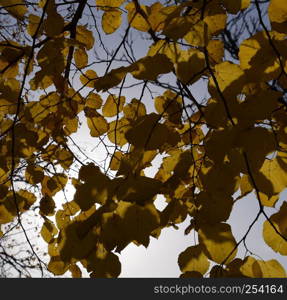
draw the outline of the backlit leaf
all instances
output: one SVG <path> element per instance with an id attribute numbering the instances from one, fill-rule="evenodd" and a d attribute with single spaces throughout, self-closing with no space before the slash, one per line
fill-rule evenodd
<path id="1" fill-rule="evenodd" d="M 237 250 L 236 246 L 236 242 L 232 234 L 230 225 L 223 223 L 219 223 L 217 224 L 209 225 L 205 225 L 200 228 L 198 232 L 199 236 L 199 240 L 203 245 L 203 250 L 206 256 L 210 259 L 219 264 L 224 263 L 228 263 L 236 256 Z"/>
<path id="2" fill-rule="evenodd" d="M 281 206 L 279 212 L 272 215 L 270 218 L 270 222 L 267 220 L 264 222 L 263 229 L 263 237 L 267 245 L 273 249 L 273 251 L 278 252 L 282 255 L 287 255 L 287 225 L 286 227 L 287 219 L 287 204 L 285 201 Z M 284 237 L 279 236 L 273 227 L 270 223 L 271 222 L 273 222 L 272 223 L 279 233 Z M 285 237 L 285 241 L 284 238 L 282 238 Z"/>
<path id="3" fill-rule="evenodd" d="M 202 247 L 199 245 L 195 245 L 197 246 L 193 246 L 189 247 L 183 252 L 179 255 L 178 259 L 178 263 L 180 268 L 182 272 L 190 272 L 195 271 L 200 273 L 203 275 L 206 273 L 209 267 L 209 262 L 202 250 Z"/>
<path id="4" fill-rule="evenodd" d="M 120 26 L 122 22 L 122 16 L 121 18 L 122 12 L 119 10 L 109 10 L 105 11 L 102 17 L 102 27 L 105 33 L 107 34 L 111 34 L 115 32 Z"/>

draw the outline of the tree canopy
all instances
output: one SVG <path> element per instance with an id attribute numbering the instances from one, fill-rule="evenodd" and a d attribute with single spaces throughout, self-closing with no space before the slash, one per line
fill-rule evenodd
<path id="1" fill-rule="evenodd" d="M 39 0 L 2 0 L 0 7 L 0 227 L 0 260 L 13 265 L 16 271 L 25 267 L 25 257 L 9 257 L 5 244 L 15 225 L 23 232 L 29 252 L 35 264 L 27 263 L 26 267 L 45 269 L 55 275 L 62 275 L 70 271 L 73 277 L 80 277 L 84 268 L 91 277 L 117 277 L 121 274 L 120 252 L 131 243 L 148 247 L 151 238 L 159 238 L 164 228 L 175 227 L 190 217 L 190 224 L 185 231 L 186 235 L 195 234 L 194 243 L 179 254 L 178 263 L 182 277 L 287 277 L 284 268 L 276 259 L 261 260 L 248 249 L 246 238 L 261 216 L 265 218 L 262 231 L 258 233 L 275 253 L 287 256 L 287 202 L 277 200 L 287 185 L 287 120 L 286 115 L 287 93 L 287 6 L 284 0 L 202 0 L 178 1 L 100 0 Z M 253 194 L 258 203 L 258 210 L 244 235 L 236 240 L 227 221 L 236 203 L 249 194 Z M 47 244 L 48 264 L 43 261 L 27 234 L 24 222 L 26 215 L 31 212 L 43 219 L 39 234 Z M 87 125 L 96 147 L 100 147 L 105 153 L 105 160 L 101 162 L 90 159 L 73 139 L 83 124 Z M 160 209 L 154 204 L 160 194 L 166 201 L 165 209 Z M 65 198 L 65 191 L 70 184 L 75 190 L 72 200 Z M 208 97 L 198 97 L 193 87 L 198 83 Z M 160 162 L 154 174 L 149 176 L 146 171 L 156 161 Z M 237 250 L 242 244 L 246 249 L 245 257 L 238 257 Z M 58 193 L 63 193 L 63 203 L 56 203 L 55 198 Z M 130 89 L 139 90 L 139 97 L 130 97 Z M 276 212 L 270 216 L 265 212 L 269 206 Z M 140 42 L 135 43 L 135 36 L 140 36 Z"/>

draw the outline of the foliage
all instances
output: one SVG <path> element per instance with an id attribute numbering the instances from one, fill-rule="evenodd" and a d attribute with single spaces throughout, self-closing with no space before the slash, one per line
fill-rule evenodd
<path id="1" fill-rule="evenodd" d="M 183 277 L 197 276 L 224 277 L 286 277 L 285 269 L 275 260 L 262 261 L 250 255 L 242 259 L 237 257 L 237 249 L 244 241 L 261 215 L 265 218 L 262 234 L 267 245 L 276 252 L 287 256 L 286 202 L 269 218 L 265 207 L 275 207 L 281 193 L 287 185 L 287 150 L 285 94 L 287 90 L 287 45 L 286 34 L 287 14 L 285 0 L 253 1 L 202 0 L 154 2 L 150 5 L 141 4 L 138 0 L 127 1 L 123 0 L 69 1 L 42 0 L 35 3 L 22 0 L 2 0 L 0 10 L 2 17 L 12 24 L 10 34 L 1 33 L 0 52 L 0 135 L 0 213 L 1 235 L 6 236 L 9 232 L 7 225 L 14 221 L 25 231 L 22 219 L 35 206 L 44 222 L 39 233 L 48 245 L 48 270 L 57 276 L 70 271 L 73 277 L 81 277 L 81 268 L 85 268 L 91 277 L 118 277 L 122 271 L 118 254 L 131 243 L 148 247 L 151 237 L 159 238 L 162 229 L 182 223 L 187 217 L 191 217 L 191 224 L 186 230 L 186 235 L 193 231 L 198 235 L 198 241 L 180 254 L 178 261 Z M 227 222 L 235 202 L 252 192 L 258 201 L 258 211 L 243 238 L 236 241 Z M 98 166 L 91 160 L 83 161 L 72 147 L 72 135 L 77 133 L 82 122 L 86 123 L 95 142 L 103 145 L 107 152 L 106 164 Z M 244 32 L 239 40 L 231 42 L 230 36 L 236 31 L 227 31 L 233 15 L 242 16 L 250 7 L 259 24 L 252 33 Z M 131 33 L 144 36 L 150 49 L 140 57 L 135 57 L 129 37 Z M 71 183 L 75 189 L 74 197 L 60 205 L 55 202 L 55 196 Z M 199 82 L 205 83 L 210 98 L 199 102 L 191 89 L 192 85 Z M 101 37 L 113 39 L 114 34 L 122 29 L 123 35 L 118 47 L 110 53 Z M 131 82 L 142 89 L 141 97 L 130 99 L 126 82 Z M 144 94 L 151 86 L 158 86 L 163 92 L 145 103 Z M 160 157 L 162 162 L 154 176 L 148 176 L 145 171 Z M 157 195 L 164 195 L 167 205 L 162 211 L 155 204 Z M 39 264 L 43 264 L 29 241 L 32 252 Z M 96 62 L 107 62 L 105 70 L 97 66 Z M 108 59 L 99 55 L 99 48 L 106 52 Z M 118 56 L 123 49 L 125 56 Z M 101 24 L 95 23 L 101 16 Z M 267 8 L 267 16 L 262 12 Z"/>

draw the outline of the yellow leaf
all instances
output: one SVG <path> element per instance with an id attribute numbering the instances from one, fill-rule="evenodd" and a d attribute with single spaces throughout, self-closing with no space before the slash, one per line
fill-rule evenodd
<path id="1" fill-rule="evenodd" d="M 58 210 L 55 216 L 56 224 L 59 230 L 60 229 L 61 229 L 65 227 L 69 224 L 70 224 L 70 219 L 69 215 L 66 214 L 64 210 Z"/>
<path id="2" fill-rule="evenodd" d="M 83 85 L 87 87 L 94 88 L 96 80 L 98 77 L 96 72 L 92 70 L 87 70 L 83 76 L 83 73 L 80 77 L 80 80 Z"/>
<path id="3" fill-rule="evenodd" d="M 210 40 L 207 46 L 207 50 L 209 55 L 210 62 L 213 64 L 222 62 L 222 61 L 224 54 L 224 44 L 222 41 L 218 40 Z"/>
<path id="4" fill-rule="evenodd" d="M 48 270 L 54 274 L 55 275 L 63 275 L 68 269 L 69 265 L 63 261 L 62 261 L 60 257 L 54 256 L 52 256 L 49 263 L 48 264 Z"/>
<path id="5" fill-rule="evenodd" d="M 29 165 L 26 169 L 25 173 L 25 177 L 28 183 L 32 184 L 36 184 L 41 182 L 43 179 L 44 175 L 44 171 L 43 171 L 42 167 L 33 165 Z"/>
<path id="6" fill-rule="evenodd" d="M 256 260 L 253 265 L 252 267 L 256 278 L 286 278 L 286 273 L 283 267 L 277 260 L 273 259 L 266 261 L 260 260 Z"/>
<path id="7" fill-rule="evenodd" d="M 36 15 L 30 14 L 28 18 L 29 19 L 29 23 L 27 27 L 27 31 L 30 36 L 33 37 L 34 35 L 35 34 L 40 22 L 40 17 Z"/>
<path id="8" fill-rule="evenodd" d="M 154 196 L 160 192 L 161 182 L 155 179 L 143 176 L 138 176 L 134 177 L 130 176 L 120 184 L 116 192 L 117 198 L 127 202 L 134 202 L 140 205 L 142 205 L 149 202 Z"/>
<path id="9" fill-rule="evenodd" d="M 201 278 L 203 277 L 201 273 L 196 271 L 187 271 L 189 272 L 182 273 L 180 276 L 180 278 Z"/>
<path id="10" fill-rule="evenodd" d="M 102 135 L 108 131 L 109 129 L 109 125 L 103 116 L 99 115 L 98 116 L 90 118 L 87 118 L 87 123 L 90 130 L 90 135 L 93 137 L 98 137 Z"/>
<path id="11" fill-rule="evenodd" d="M 204 29 L 206 25 L 205 24 L 203 20 L 199 21 L 193 25 L 191 30 L 184 36 L 184 38 L 190 45 L 195 46 L 202 47 L 206 46 L 205 35 L 205 31 Z"/>
<path id="12" fill-rule="evenodd" d="M 280 74 L 280 65 L 277 57 L 270 43 L 269 38 L 270 36 L 273 44 L 277 47 L 276 38 L 272 32 L 269 32 L 269 37 L 267 35 L 264 30 L 257 33 L 250 38 L 245 40 L 240 44 L 239 51 L 239 55 L 240 65 L 241 69 L 248 71 L 246 75 L 247 75 L 251 82 L 262 81 L 268 81 L 272 79 Z M 253 69 L 255 65 L 258 76 L 254 76 Z"/>
<path id="13" fill-rule="evenodd" d="M 42 194 L 45 195 L 52 197 L 58 192 L 64 188 L 68 180 L 67 176 L 64 174 L 58 174 L 51 177 L 51 178 L 47 176 L 44 176 L 44 179 L 42 181 Z"/>
<path id="14" fill-rule="evenodd" d="M 150 28 L 150 26 L 147 20 L 138 12 L 137 11 L 134 3 L 132 2 L 130 3 L 128 3 L 125 8 L 128 10 L 128 21 L 132 27 L 140 31 L 147 32 Z M 144 13 L 148 12 L 147 11 L 147 7 L 142 5 L 140 6 Z"/>
<path id="15" fill-rule="evenodd" d="M 131 128 L 131 125 L 129 121 L 125 118 L 121 118 L 120 120 L 116 121 L 116 120 L 111 122 L 109 126 L 109 128 L 108 137 L 111 142 L 120 146 L 122 146 L 126 144 L 128 142 L 125 135 L 127 131 Z"/>
<path id="16" fill-rule="evenodd" d="M 245 196 L 250 193 L 253 189 L 253 188 L 252 184 L 248 175 L 244 175 L 241 177 L 240 186 L 241 194 L 240 198 Z"/>
<path id="17" fill-rule="evenodd" d="M 110 95 L 109 95 L 106 101 L 103 106 L 102 111 L 104 117 L 112 117 L 117 115 L 122 111 L 124 103 L 125 103 L 125 97 L 123 96 L 117 97 L 116 95 L 112 94 Z"/>
<path id="18" fill-rule="evenodd" d="M 282 255 L 287 255 L 287 225 L 286 227 L 287 221 L 287 204 L 285 201 L 281 206 L 279 212 L 274 214 L 270 217 L 270 220 L 274 226 L 281 235 L 285 237 L 285 240 L 275 231 L 273 227 L 269 222 L 268 220 L 265 221 L 263 227 L 263 236 L 264 240 L 268 246 L 272 248 L 275 252 L 279 252 Z"/>
<path id="19" fill-rule="evenodd" d="M 96 251 L 89 255 L 87 259 L 87 268 L 88 272 L 94 271 L 90 274 L 91 279 L 92 278 L 114 278 L 119 276 L 121 271 L 121 265 L 118 256 L 111 252 L 109 252 L 105 249 L 103 245 L 99 244 L 98 243 Z"/>
<path id="20" fill-rule="evenodd" d="M 211 225 L 207 224 L 202 225 L 198 232 L 199 236 L 199 241 L 203 246 L 203 250 L 206 256 L 210 259 L 219 264 L 226 264 L 233 260 L 237 253 L 236 242 L 232 234 L 230 225 L 223 223 L 216 224 Z"/>
<path id="21" fill-rule="evenodd" d="M 178 258 L 178 262 L 180 269 L 182 272 L 195 271 L 200 273 L 203 275 L 207 272 L 210 263 L 204 253 L 203 253 L 201 245 L 195 245 L 197 246 L 192 246 L 187 248 L 185 251 L 180 254 Z"/>
<path id="22" fill-rule="evenodd" d="M 113 69 L 112 71 L 105 75 L 101 77 L 95 82 L 94 86 L 98 92 L 101 91 L 106 91 L 111 88 L 118 85 L 121 82 L 128 72 L 130 68 L 131 67 L 119 67 L 121 68 Z"/>
<path id="23" fill-rule="evenodd" d="M 99 94 L 91 93 L 90 93 L 87 98 L 85 103 L 85 107 L 91 108 L 94 109 L 100 109 L 102 105 L 102 101 L 103 103 L 101 96 Z"/>
<path id="24" fill-rule="evenodd" d="M 86 52 L 83 48 L 79 48 L 75 50 L 74 55 L 75 65 L 76 63 L 77 68 L 81 69 L 86 67 L 88 63 L 88 56 Z"/>
<path id="25" fill-rule="evenodd" d="M 109 169 L 110 168 L 112 170 L 118 170 L 118 169 L 120 165 L 121 158 L 123 157 L 123 153 L 118 151 L 116 152 L 115 152 L 110 163 Z"/>
<path id="26" fill-rule="evenodd" d="M 47 36 L 52 37 L 56 36 L 62 33 L 64 26 L 64 18 L 59 14 L 57 12 L 55 4 L 55 0 L 51 1 L 49 1 L 49 3 L 47 7 L 47 17 L 45 21 L 44 22 L 44 28 L 47 34 Z"/>
<path id="27" fill-rule="evenodd" d="M 74 201 L 69 201 L 71 202 L 67 202 L 62 205 L 63 206 L 64 214 L 68 216 L 73 215 L 75 215 L 80 209 L 80 208 L 76 202 Z"/>
<path id="28" fill-rule="evenodd" d="M 1 0 L 1 6 L 5 8 L 11 15 L 20 20 L 23 20 L 23 18 L 27 11 L 27 9 L 25 5 L 25 1 L 23 0 Z M 7 6 L 7 8 L 4 7 Z"/>
<path id="29" fill-rule="evenodd" d="M 87 50 L 90 50 L 94 45 L 94 40 L 93 33 L 84 26 L 80 25 L 78 26 L 77 27 L 76 40 L 81 43 L 85 45 Z"/>
<path id="30" fill-rule="evenodd" d="M 135 240 L 139 243 L 142 244 L 146 247 L 148 246 L 150 238 L 149 237 L 152 231 L 159 226 L 159 215 L 156 209 L 153 204 L 146 204 L 145 206 L 141 206 L 136 204 L 132 204 L 124 201 L 120 201 L 116 210 L 116 212 L 122 219 L 121 223 L 122 231 L 126 236 L 126 240 L 131 241 Z"/>
<path id="31" fill-rule="evenodd" d="M 164 7 L 160 2 L 156 2 L 150 6 L 150 12 L 148 15 L 148 20 L 152 30 L 156 31 L 160 31 L 163 29 L 164 25 L 164 21 L 166 20 L 167 16 L 163 11 Z"/>
<path id="32" fill-rule="evenodd" d="M 201 222 L 211 224 L 217 224 L 215 223 L 226 221 L 229 217 L 232 210 L 233 204 L 233 199 L 228 193 L 228 191 L 224 192 L 224 191 L 220 192 L 216 191 L 212 186 L 207 192 L 201 192 L 196 198 L 196 202 L 199 206 L 197 214 L 200 224 Z M 224 180 L 227 176 L 224 178 L 222 178 L 222 183 Z M 228 184 L 233 185 L 230 181 Z M 206 187 L 210 186 L 207 183 Z"/>
<path id="33" fill-rule="evenodd" d="M 54 201 L 53 198 L 52 198 L 48 196 L 44 196 L 40 201 L 40 213 L 46 216 L 50 216 L 54 215 L 55 208 L 56 206 Z"/>
<path id="34" fill-rule="evenodd" d="M 123 108 L 123 112 L 126 119 L 131 120 L 135 120 L 139 117 L 144 116 L 146 113 L 146 109 L 144 104 L 138 100 L 134 98 L 133 98 L 130 103 L 124 106 Z"/>
<path id="35" fill-rule="evenodd" d="M 175 40 L 182 38 L 190 31 L 193 25 L 189 20 L 188 17 L 179 16 L 174 18 L 164 27 L 163 32 L 163 34 L 172 39 Z"/>
<path id="36" fill-rule="evenodd" d="M 129 142 L 138 148 L 143 148 L 147 150 L 154 150 L 159 148 L 165 143 L 169 143 L 175 145 L 179 141 L 177 134 L 169 130 L 168 127 L 163 124 L 159 123 L 160 116 L 154 113 L 147 115 L 139 118 L 135 124 L 131 129 L 127 131 L 125 136 Z"/>
<path id="37" fill-rule="evenodd" d="M 80 278 L 82 277 L 82 273 L 80 268 L 75 264 L 71 264 L 73 265 L 70 265 L 69 270 L 71 273 L 73 278 Z"/>
<path id="38" fill-rule="evenodd" d="M 122 16 L 121 18 L 122 13 L 120 10 L 116 10 L 109 10 L 105 11 L 102 17 L 102 25 L 103 31 L 107 34 L 111 34 L 115 32 L 120 26 L 122 22 Z"/>
<path id="39" fill-rule="evenodd" d="M 226 23 L 227 17 L 225 10 L 219 5 L 216 3 L 210 2 L 205 12 L 204 21 L 207 25 L 209 35 L 217 35 L 226 27 Z"/>
<path id="40" fill-rule="evenodd" d="M 286 22 L 287 20 L 287 11 L 286 2 L 283 0 L 271 0 L 268 9 L 268 14 L 271 22 L 282 23 Z M 286 27 L 286 24 L 285 25 Z"/>
<path id="41" fill-rule="evenodd" d="M 189 50 L 183 50 L 179 52 L 178 57 L 179 55 L 178 60 L 176 64 L 176 73 L 179 79 L 185 84 L 191 84 L 198 80 L 203 74 L 205 66 L 205 61 L 204 54 L 201 52 L 195 49 L 191 49 Z"/>
<path id="42" fill-rule="evenodd" d="M 64 131 L 65 135 L 71 135 L 73 133 L 77 132 L 78 128 L 78 119 L 76 118 L 72 118 L 74 119 L 69 119 L 66 121 L 65 122 Z"/>
<path id="43" fill-rule="evenodd" d="M 41 232 L 40 232 L 43 239 L 48 243 L 50 243 L 55 235 L 59 232 L 58 231 L 56 227 L 51 221 L 46 218 L 41 230 Z"/>
<path id="44" fill-rule="evenodd" d="M 116 8 L 120 7 L 125 0 L 95 0 L 97 7 L 99 7 L 103 10 L 109 9 L 112 8 Z"/>
<path id="45" fill-rule="evenodd" d="M 74 158 L 73 154 L 68 150 L 66 149 L 59 149 L 56 154 L 57 158 L 58 158 L 58 162 L 65 170 L 69 169 L 69 168 L 73 162 Z"/>
<path id="46" fill-rule="evenodd" d="M 173 67 L 173 66 L 172 62 L 168 59 L 166 55 L 162 54 L 157 54 L 153 56 L 152 57 L 148 56 L 141 59 L 136 62 L 132 65 L 133 69 L 131 73 L 134 77 L 135 78 L 141 80 L 156 80 L 159 75 L 168 73 L 172 71 Z M 156 64 L 157 68 L 154 67 Z"/>
<path id="47" fill-rule="evenodd" d="M 12 222 L 14 218 L 14 216 L 1 202 L 0 205 L 0 224 L 4 224 Z"/>
<path id="48" fill-rule="evenodd" d="M 257 186 L 259 190 L 260 191 L 265 194 L 269 197 L 271 197 L 280 193 L 286 188 L 287 184 L 287 175 L 286 171 L 281 165 L 279 162 L 277 156 L 275 159 L 269 160 L 265 160 L 260 170 L 258 171 L 261 173 L 255 173 L 254 176 L 255 181 Z"/>
<path id="49" fill-rule="evenodd" d="M 226 8 L 227 12 L 232 14 L 236 14 L 240 11 L 247 9 L 250 5 L 251 1 L 249 0 L 223 0 L 223 6 Z"/>
<path id="50" fill-rule="evenodd" d="M 244 72 L 240 67 L 240 66 L 231 62 L 227 61 L 226 61 L 216 65 L 214 74 L 216 78 L 220 91 L 224 94 L 228 96 L 229 95 L 235 95 L 240 91 L 241 91 L 244 81 Z M 209 89 L 212 91 L 217 92 L 217 89 L 214 81 L 212 77 L 210 77 L 209 85 Z"/>

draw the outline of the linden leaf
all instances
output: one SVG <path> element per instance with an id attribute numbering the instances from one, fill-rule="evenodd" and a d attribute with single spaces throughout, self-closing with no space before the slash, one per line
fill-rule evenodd
<path id="1" fill-rule="evenodd" d="M 159 148 L 165 143 L 173 144 L 174 145 L 179 141 L 177 134 L 169 130 L 167 126 L 163 124 L 159 123 L 160 116 L 154 113 L 147 115 L 139 118 L 133 127 L 127 131 L 125 136 L 129 142 L 139 148 L 143 148 L 147 150 L 154 150 Z"/>
<path id="2" fill-rule="evenodd" d="M 110 94 L 112 95 L 109 95 L 102 109 L 103 116 L 106 117 L 112 117 L 117 115 L 122 111 L 124 103 L 125 103 L 125 97 L 123 96 L 117 97 L 116 95 Z"/>
<path id="3" fill-rule="evenodd" d="M 164 74 L 171 72 L 173 68 L 173 64 L 172 63 L 166 55 L 162 54 L 157 54 L 153 56 L 152 57 L 148 56 L 141 59 L 136 62 L 132 65 L 133 69 L 131 72 L 134 78 L 141 80 L 156 80 L 159 75 Z M 155 65 L 157 66 L 155 69 Z"/>
<path id="4" fill-rule="evenodd" d="M 43 239 L 48 243 L 50 243 L 54 237 L 58 232 L 57 228 L 56 227 L 51 221 L 46 218 L 41 230 L 41 232 L 40 232 Z"/>
<path id="5" fill-rule="evenodd" d="M 125 8 L 127 9 L 128 13 L 128 21 L 131 26 L 136 29 L 140 31 L 147 32 L 150 28 L 150 26 L 148 22 L 137 10 L 134 3 L 132 2 L 130 3 L 128 3 Z M 140 7 L 145 14 L 147 11 L 147 7 L 142 5 Z"/>
<path id="6" fill-rule="evenodd" d="M 201 273 L 203 276 L 207 271 L 208 269 L 210 264 L 207 258 L 203 252 L 202 249 L 201 245 L 195 245 L 197 246 L 192 246 L 187 248 L 184 252 L 181 253 L 178 258 L 178 263 L 181 271 L 185 273 L 186 272 L 190 272 L 195 271 Z"/>
<path id="7" fill-rule="evenodd" d="M 133 98 L 130 103 L 124 106 L 123 108 L 123 112 L 126 119 L 131 120 L 135 120 L 139 117 L 146 115 L 146 109 L 144 104 L 138 100 L 134 98 Z"/>
<path id="8" fill-rule="evenodd" d="M 100 95 L 95 93 L 90 93 L 87 98 L 85 103 L 85 107 L 87 107 L 93 109 L 100 109 L 102 105 L 102 99 Z"/>
<path id="9" fill-rule="evenodd" d="M 270 217 L 270 221 L 266 220 L 264 223 L 263 228 L 263 237 L 267 245 L 272 248 L 275 252 L 279 252 L 282 255 L 287 255 L 287 225 L 286 227 L 287 221 L 287 204 L 285 201 L 281 206 L 279 212 L 274 214 Z M 269 223 L 271 222 L 277 230 L 285 239 L 280 236 L 275 230 L 271 224 Z"/>
<path id="10" fill-rule="evenodd" d="M 123 157 L 123 153 L 118 151 L 116 152 L 115 152 L 110 163 L 109 169 L 110 168 L 112 170 L 118 170 L 120 165 L 121 158 Z"/>
<path id="11" fill-rule="evenodd" d="M 106 91 L 111 88 L 118 85 L 123 79 L 129 71 L 132 68 L 128 67 L 119 67 L 121 68 L 114 69 L 110 72 L 102 77 L 99 77 L 97 81 L 95 82 L 94 86 L 98 92 L 101 91 Z"/>
<path id="12" fill-rule="evenodd" d="M 211 61 L 211 63 L 221 63 L 224 55 L 224 44 L 222 41 L 218 40 L 210 40 L 207 46 L 207 50 L 209 54 L 209 58 Z"/>
<path id="13" fill-rule="evenodd" d="M 216 224 L 211 224 L 213 225 L 205 224 L 202 225 L 198 232 L 199 236 L 199 241 L 203 246 L 203 250 L 206 256 L 210 259 L 219 264 L 226 264 L 233 260 L 237 253 L 236 242 L 232 234 L 230 225 L 225 223 L 220 223 Z"/>
<path id="14" fill-rule="evenodd" d="M 44 22 L 44 28 L 47 34 L 47 36 L 52 37 L 53 37 L 62 33 L 64 26 L 64 18 L 59 14 L 57 12 L 55 4 L 55 1 L 49 1 L 47 8 L 47 18 Z"/>
<path id="15" fill-rule="evenodd" d="M 121 118 L 121 119 L 117 121 L 113 121 L 109 124 L 109 128 L 108 137 L 111 142 L 120 146 L 121 146 L 125 145 L 128 141 L 126 138 L 126 133 L 131 127 L 131 125 L 129 121 L 125 118 Z"/>
<path id="16" fill-rule="evenodd" d="M 80 80 L 82 84 L 88 87 L 93 88 L 94 88 L 95 82 L 95 81 L 98 77 L 96 72 L 92 70 L 87 70 L 83 76 L 83 73 L 80 77 Z"/>
<path id="17" fill-rule="evenodd" d="M 207 7 L 206 11 L 205 12 L 204 22 L 207 24 L 208 32 L 209 35 L 217 35 L 226 27 L 226 23 L 227 17 L 225 10 L 219 5 L 215 2 L 216 3 L 211 2 Z"/>
<path id="18" fill-rule="evenodd" d="M 256 260 L 253 265 L 252 268 L 255 276 L 253 277 L 258 278 L 286 278 L 286 273 L 283 267 L 277 260 L 273 259 L 266 261 L 260 260 Z"/>
<path id="19" fill-rule="evenodd" d="M 121 271 L 121 265 L 118 256 L 111 252 L 108 252 L 102 245 L 98 245 L 97 250 L 90 255 L 87 259 L 87 268 L 88 272 L 93 271 L 90 275 L 91 278 L 114 278 L 119 276 Z"/>
<path id="20" fill-rule="evenodd" d="M 251 182 L 249 176 L 245 175 L 243 175 L 240 181 L 240 186 L 241 194 L 240 198 L 244 197 L 245 196 L 250 193 L 253 189 L 252 183 Z"/>
<path id="21" fill-rule="evenodd" d="M 14 218 L 14 215 L 7 209 L 5 205 L 3 205 L 0 201 L 0 224 L 4 224 L 12 222 Z"/>
<path id="22" fill-rule="evenodd" d="M 41 19 L 40 17 L 36 15 L 30 14 L 28 18 L 29 19 L 29 23 L 27 27 L 27 31 L 30 36 L 33 37 L 36 33 L 38 27 Z"/>
<path id="23" fill-rule="evenodd" d="M 270 43 L 269 39 L 271 38 L 272 42 L 276 44 L 275 48 L 277 45 L 275 39 L 274 41 L 275 36 L 272 32 L 267 35 L 265 31 L 260 31 L 262 32 L 258 32 L 250 38 L 245 40 L 240 44 L 239 50 L 239 54 L 240 65 L 241 69 L 246 70 L 246 74 L 251 82 L 261 81 L 262 80 L 267 81 L 272 79 L 280 74 L 280 64 L 276 55 Z M 253 66 L 256 66 L 258 75 L 254 79 Z"/>
<path id="24" fill-rule="evenodd" d="M 81 69 L 86 67 L 88 63 L 88 56 L 84 48 L 79 48 L 75 50 L 74 55 L 75 65 L 76 63 L 77 68 Z"/>
<path id="25" fill-rule="evenodd" d="M 66 262 L 62 261 L 60 257 L 56 256 L 52 256 L 49 263 L 48 264 L 48 270 L 54 274 L 55 275 L 62 275 L 68 270 L 69 266 Z"/>
<path id="26" fill-rule="evenodd" d="M 5 10 L 9 12 L 11 15 L 20 20 L 23 20 L 23 18 L 27 11 L 27 9 L 25 5 L 25 1 L 23 0 L 1 0 L 1 6 L 5 8 Z"/>
<path id="27" fill-rule="evenodd" d="M 259 172 L 254 174 L 254 178 L 259 191 L 265 194 L 269 197 L 271 197 L 280 193 L 286 188 L 287 184 L 287 175 L 286 171 L 281 165 L 277 157 L 275 159 L 269 160 L 265 160 Z"/>
<path id="28" fill-rule="evenodd" d="M 121 18 L 122 12 L 119 10 L 109 10 L 105 11 L 102 17 L 102 25 L 103 31 L 107 34 L 111 34 L 115 32 L 120 26 L 122 22 L 122 16 Z"/>
<path id="29" fill-rule="evenodd" d="M 58 192 L 64 188 L 68 180 L 67 176 L 64 174 L 58 174 L 51 177 L 45 176 L 44 177 L 41 184 L 42 184 L 42 194 L 45 195 L 52 197 Z"/>
<path id="30" fill-rule="evenodd" d="M 201 273 L 196 271 L 187 271 L 189 272 L 182 273 L 180 276 L 180 278 L 201 278 L 203 277 Z"/>
<path id="31" fill-rule="evenodd" d="M 179 16 L 174 18 L 167 24 L 166 25 L 163 30 L 163 34 L 172 39 L 175 40 L 182 38 L 190 31 L 192 31 L 191 28 L 193 25 L 189 20 L 187 17 Z"/>
<path id="32" fill-rule="evenodd" d="M 283 0 L 271 0 L 268 9 L 268 14 L 271 22 L 281 23 L 285 23 L 287 20 L 287 11 L 286 2 Z"/>
<path id="33" fill-rule="evenodd" d="M 95 0 L 97 7 L 102 8 L 100 9 L 104 10 L 112 8 L 116 8 L 120 7 L 125 0 Z"/>
<path id="34" fill-rule="evenodd" d="M 220 91 L 227 95 L 234 95 L 238 93 L 241 89 L 243 85 L 244 81 L 244 72 L 240 67 L 240 66 L 228 61 L 227 61 L 220 63 L 215 66 L 215 72 L 214 74 L 216 78 Z M 210 77 L 209 88 L 213 90 L 217 91 L 217 88 L 213 78 Z"/>
<path id="35" fill-rule="evenodd" d="M 74 155 L 69 150 L 65 149 L 59 149 L 56 154 L 58 161 L 62 167 L 66 170 L 72 165 L 74 159 Z"/>
<path id="36" fill-rule="evenodd" d="M 240 11 L 247 9 L 250 5 L 251 1 L 249 0 L 223 0 L 223 6 L 226 8 L 227 12 L 232 14 L 236 14 Z"/>
<path id="37" fill-rule="evenodd" d="M 116 210 L 116 213 L 121 217 L 122 221 L 121 220 L 122 231 L 126 236 L 127 240 L 131 241 L 135 240 L 139 243 L 144 245 L 146 247 L 148 246 L 150 238 L 149 237 L 152 231 L 158 227 L 160 220 L 158 212 L 153 204 L 146 204 L 145 206 L 141 206 L 122 201 L 120 201 Z"/>
<path id="38" fill-rule="evenodd" d="M 93 137 L 98 137 L 102 135 L 108 131 L 109 129 L 109 125 L 103 116 L 99 115 L 98 116 L 90 118 L 87 118 L 87 123 L 90 130 L 90 135 Z"/>
<path id="39" fill-rule="evenodd" d="M 44 173 L 43 168 L 39 166 L 29 165 L 26 169 L 25 173 L 25 177 L 28 183 L 32 184 L 36 184 L 40 183 L 43 179 L 44 177 Z"/>
<path id="40" fill-rule="evenodd" d="M 77 26 L 76 35 L 76 40 L 81 43 L 85 45 L 88 51 L 89 50 L 94 46 L 94 40 L 93 33 L 84 26 L 80 25 Z"/>
<path id="41" fill-rule="evenodd" d="M 185 51 L 183 50 L 179 53 L 177 62 L 176 67 L 176 73 L 179 79 L 185 84 L 191 84 L 199 79 L 203 74 L 203 73 L 205 66 L 205 61 L 204 54 L 201 52 L 195 49 L 191 49 Z"/>
<path id="42" fill-rule="evenodd" d="M 82 272 L 80 268 L 75 264 L 71 264 L 69 268 L 69 272 L 70 271 L 73 278 L 82 278 Z"/>
<path id="43" fill-rule="evenodd" d="M 53 198 L 52 198 L 48 196 L 44 196 L 40 201 L 40 213 L 46 216 L 49 216 L 54 215 L 55 209 L 56 206 L 54 201 Z"/>

